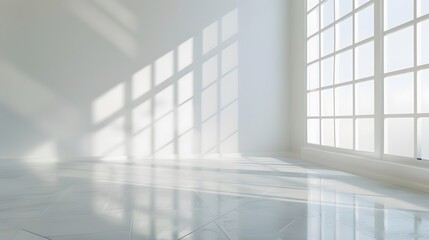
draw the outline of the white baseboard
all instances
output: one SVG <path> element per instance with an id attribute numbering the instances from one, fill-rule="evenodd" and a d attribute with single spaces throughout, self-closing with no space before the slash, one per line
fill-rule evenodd
<path id="1" fill-rule="evenodd" d="M 429 168 L 419 167 L 395 162 L 389 162 L 384 160 L 372 159 L 364 157 L 327 151 L 309 147 L 305 147 L 301 149 L 301 156 L 302 160 L 308 161 L 332 168 L 373 179 L 392 184 L 419 191 L 429 192 Z"/>

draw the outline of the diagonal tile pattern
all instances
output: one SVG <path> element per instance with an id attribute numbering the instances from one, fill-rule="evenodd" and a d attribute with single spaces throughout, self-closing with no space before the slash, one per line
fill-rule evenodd
<path id="1" fill-rule="evenodd" d="M 0 168 L 0 239 L 23 240 L 41 239 L 62 240 L 117 240 L 170 239 L 197 240 L 244 240 L 325 239 L 429 239 L 429 195 L 379 183 L 353 175 L 325 168 L 309 163 L 290 158 L 266 158 L 245 157 L 241 158 L 163 159 L 146 159 L 137 164 L 80 161 L 52 163 L 28 163 L 3 161 Z"/>

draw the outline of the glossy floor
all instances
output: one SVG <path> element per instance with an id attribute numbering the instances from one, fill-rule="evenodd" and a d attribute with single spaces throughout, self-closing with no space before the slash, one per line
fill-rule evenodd
<path id="1" fill-rule="evenodd" d="M 429 195 L 405 190 L 341 172 L 327 169 L 308 163 L 286 158 L 221 158 L 217 159 L 179 160 L 144 160 L 137 164 L 121 163 L 68 162 L 54 164 L 6 162 L 1 163 L 0 174 L 0 240 L 16 240 L 113 240 L 144 239 L 229 240 L 340 239 L 429 239 Z"/>

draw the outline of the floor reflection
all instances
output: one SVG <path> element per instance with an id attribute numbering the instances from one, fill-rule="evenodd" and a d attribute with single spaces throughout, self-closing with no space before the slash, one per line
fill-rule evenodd
<path id="1" fill-rule="evenodd" d="M 100 239 L 223 239 L 253 239 L 429 239 L 429 195 L 378 183 L 363 178 L 288 158 L 209 158 L 203 159 L 176 159 L 144 161 L 138 164 L 109 163 L 80 161 L 59 163 L 26 163 L 22 165 L 12 162 L 0 163 L 0 239 L 49 239 L 53 240 Z"/>

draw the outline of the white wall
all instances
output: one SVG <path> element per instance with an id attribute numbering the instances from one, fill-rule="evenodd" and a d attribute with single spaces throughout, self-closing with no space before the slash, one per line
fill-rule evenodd
<path id="1" fill-rule="evenodd" d="M 0 2 L 0 158 L 33 158 L 44 157 L 65 158 L 85 156 L 148 156 L 154 154 L 195 154 L 209 152 L 281 152 L 289 149 L 289 120 L 288 37 L 288 1 L 280 0 L 156 0 L 127 0 L 72 0 L 66 1 L 44 0 L 39 1 L 9 0 Z M 182 78 L 189 73 L 193 74 L 193 92 L 186 92 L 190 88 Z M 217 40 L 221 41 L 213 50 L 205 54 L 202 50 Z M 205 65 L 206 61 L 217 56 L 218 60 L 212 65 Z M 214 66 L 214 70 L 203 73 L 203 66 Z M 234 12 L 238 12 L 237 29 L 234 24 Z M 210 76 L 214 77 L 214 82 L 205 87 Z M 212 26 L 215 32 L 219 37 L 209 35 Z M 145 77 L 145 69 L 153 72 Z M 207 122 L 204 115 L 212 116 Z M 222 31 L 227 39 L 222 39 Z"/>
<path id="2" fill-rule="evenodd" d="M 291 118 L 290 133 L 290 150 L 294 153 L 300 153 L 301 149 L 306 143 L 306 116 L 307 112 L 306 99 L 306 24 L 305 7 L 305 1 L 301 0 L 291 0 L 290 7 L 291 13 L 290 17 L 291 33 L 290 45 L 291 52 L 290 56 L 291 68 L 290 74 L 291 84 L 291 101 L 291 110 L 290 114 Z"/>

